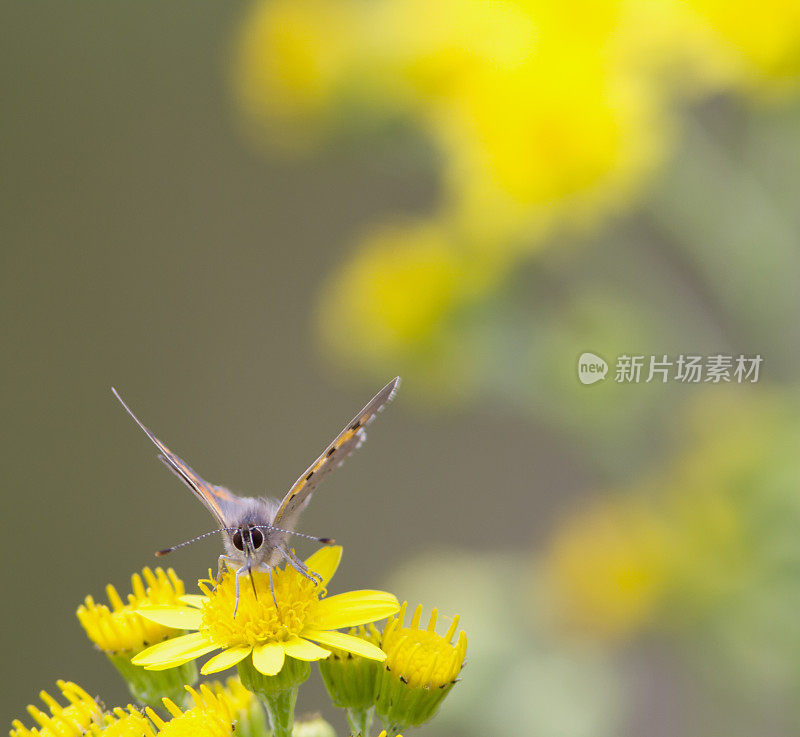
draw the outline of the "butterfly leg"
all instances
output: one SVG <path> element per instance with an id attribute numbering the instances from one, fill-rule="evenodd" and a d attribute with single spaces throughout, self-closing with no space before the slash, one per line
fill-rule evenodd
<path id="1" fill-rule="evenodd" d="M 250 573 L 250 569 L 246 566 L 243 566 L 237 570 L 235 576 L 235 604 L 234 608 L 233 617 L 235 618 L 238 608 L 240 597 L 240 577 Z"/>
<path id="2" fill-rule="evenodd" d="M 277 601 L 275 595 L 272 570 L 271 566 L 268 570 L 269 581 L 270 585 L 270 589 L 275 606 L 277 612 L 278 610 L 278 606 Z"/>
<path id="3" fill-rule="evenodd" d="M 218 561 L 218 568 L 215 583 L 215 588 L 219 585 L 221 578 L 223 570 L 223 566 L 230 568 L 233 561 L 227 556 L 223 554 L 219 556 Z"/>
<path id="4" fill-rule="evenodd" d="M 293 551 L 280 549 L 284 556 L 293 568 L 316 585 L 322 584 L 322 576 L 316 572 L 308 568 L 303 561 L 296 556 Z"/>

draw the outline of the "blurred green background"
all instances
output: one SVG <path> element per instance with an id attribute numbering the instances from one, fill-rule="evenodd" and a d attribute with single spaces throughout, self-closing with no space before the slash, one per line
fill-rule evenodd
<path id="1" fill-rule="evenodd" d="M 62 676 L 117 704 L 127 696 L 103 657 L 90 648 L 73 614 L 83 597 L 112 582 L 119 588 L 161 548 L 211 528 L 207 514 L 164 469 L 108 391 L 112 383 L 149 427 L 207 478 L 244 493 L 279 496 L 373 392 L 398 373 L 405 379 L 394 405 L 371 427 L 369 444 L 327 481 L 303 518 L 305 532 L 336 537 L 346 550 L 335 588 L 388 587 L 402 599 L 462 616 L 470 647 L 463 680 L 426 735 L 784 735 L 800 733 L 800 400 L 796 379 L 800 348 L 800 10 L 785 2 L 493 2 L 474 0 L 259 0 L 228 2 L 9 2 L 0 7 L 3 100 L 2 263 L 6 594 L 0 630 L 7 668 L 1 700 L 9 720 Z M 615 383 L 614 360 L 621 355 L 762 355 L 759 383 Z M 169 559 L 188 585 L 216 562 L 217 542 L 203 541 Z M 593 350 L 612 365 L 606 381 L 583 387 L 576 378 L 577 357 Z M 301 692 L 300 709 L 318 709 L 324 698 L 318 680 Z"/>

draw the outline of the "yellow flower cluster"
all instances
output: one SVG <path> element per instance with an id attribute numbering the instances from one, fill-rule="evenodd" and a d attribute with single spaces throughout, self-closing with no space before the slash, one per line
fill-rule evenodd
<path id="1" fill-rule="evenodd" d="M 618 0 L 571 0 L 567 2 L 518 0 L 371 0 L 256 0 L 243 25 L 233 74 L 244 119 L 258 135 L 293 146 L 317 139 L 332 128 L 403 117 L 412 122 L 435 145 L 442 170 L 440 204 L 426 222 L 401 224 L 368 234 L 328 289 L 320 311 L 322 336 L 333 355 L 348 358 L 354 344 L 366 362 L 382 367 L 416 358 L 429 373 L 446 373 L 458 364 L 460 346 L 431 340 L 446 328 L 456 335 L 459 316 L 482 294 L 496 289 L 513 264 L 541 248 L 546 236 L 564 228 L 586 228 L 632 202 L 671 144 L 674 117 L 685 98 L 724 90 L 764 98 L 796 91 L 800 77 L 800 8 L 793 0 L 767 0 L 756 5 L 745 0 L 651 0 L 641 3 Z M 431 344 L 450 358 L 431 356 Z"/>
<path id="2" fill-rule="evenodd" d="M 339 566 L 343 548 L 329 545 L 305 560 L 314 577 L 289 566 L 250 573 L 250 586 L 240 590 L 236 571 L 226 570 L 219 580 L 209 579 L 198 582 L 203 594 L 185 595 L 183 584 L 172 571 L 146 569 L 134 578 L 127 605 L 112 586 L 107 587 L 110 608 L 88 597 L 77 613 L 88 635 L 119 670 L 135 699 L 146 706 L 108 707 L 72 682 L 57 682 L 67 706 L 43 691 L 40 695 L 49 713 L 31 704 L 27 710 L 38 726 L 30 728 L 14 719 L 10 737 L 145 737 L 255 737 L 259 735 L 325 737 L 334 734 L 332 727 L 319 716 L 293 726 L 298 687 L 310 676 L 310 662 L 330 659 L 348 663 L 334 679 L 345 695 L 357 694 L 361 732 L 367 734 L 372 715 L 378 670 L 393 668 L 388 703 L 396 712 L 386 724 L 397 727 L 429 719 L 452 686 L 466 654 L 466 636 L 462 631 L 455 646 L 451 643 L 459 621 L 456 617 L 445 639 L 435 634 L 436 609 L 426 631 L 419 631 L 420 609 L 407 629 L 394 617 L 401 608 L 394 594 L 376 590 L 362 590 L 327 596 L 327 586 Z M 204 663 L 203 674 L 238 666 L 240 678 L 194 686 L 197 676 L 194 660 L 214 651 L 220 651 Z M 372 623 L 392 617 L 381 637 Z M 333 699 L 353 717 L 351 700 Z M 170 716 L 165 720 L 155 709 L 163 706 Z M 380 647 L 385 640 L 390 655 Z"/>
<path id="3" fill-rule="evenodd" d="M 101 707 L 87 692 L 75 683 L 58 680 L 57 685 L 68 705 L 64 707 L 46 691 L 40 691 L 40 697 L 49 710 L 50 715 L 33 705 L 28 706 L 28 712 L 40 727 L 30 729 L 25 727 L 20 720 L 12 720 L 11 737 L 31 737 L 57 735 L 61 737 L 78 737 L 86 733 L 93 724 L 103 724 L 103 715 Z"/>
<path id="4" fill-rule="evenodd" d="M 145 714 L 132 705 L 125 708 L 118 707 L 108 710 L 82 688 L 71 682 L 58 681 L 58 686 L 69 705 L 64 707 L 44 690 L 40 695 L 50 711 L 49 715 L 32 705 L 27 709 L 40 727 L 28 729 L 17 719 L 12 724 L 11 737 L 104 737 L 230 737 L 233 733 L 237 711 L 242 699 L 228 688 L 219 688 L 216 693 L 204 684 L 199 690 L 186 686 L 193 705 L 184 711 L 168 698 L 164 698 L 164 706 L 172 717 L 166 721 L 148 707 Z"/>
<path id="5" fill-rule="evenodd" d="M 770 473 L 780 473 L 787 455 L 774 438 L 796 438 L 798 433 L 794 405 L 768 394 L 736 395 L 732 392 L 719 391 L 697 401 L 680 419 L 686 435 L 686 449 L 664 468 L 653 469 L 626 490 L 604 498 L 568 518 L 556 532 L 543 559 L 545 576 L 557 603 L 557 620 L 580 632 L 606 640 L 628 636 L 653 623 L 690 621 L 746 585 L 769 543 L 757 521 L 762 514 L 775 514 L 779 504 L 769 486 Z"/>

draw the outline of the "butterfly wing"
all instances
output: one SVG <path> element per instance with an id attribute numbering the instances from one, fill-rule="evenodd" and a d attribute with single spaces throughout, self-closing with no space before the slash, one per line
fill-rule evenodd
<path id="1" fill-rule="evenodd" d="M 215 518 L 222 529 L 231 525 L 231 513 L 238 502 L 238 498 L 233 494 L 223 487 L 218 487 L 204 480 L 184 461 L 169 450 L 136 416 L 112 386 L 112 391 L 128 413 L 150 439 L 159 451 L 158 457 L 192 492 L 203 504 Z"/>
<path id="2" fill-rule="evenodd" d="M 341 464 L 347 456 L 360 446 L 366 437 L 364 428 L 393 397 L 401 379 L 397 377 L 380 390 L 340 433 L 317 459 L 296 481 L 285 496 L 275 516 L 274 525 L 291 530 L 299 515 L 308 503 L 313 492 L 323 478 L 334 468 Z"/>

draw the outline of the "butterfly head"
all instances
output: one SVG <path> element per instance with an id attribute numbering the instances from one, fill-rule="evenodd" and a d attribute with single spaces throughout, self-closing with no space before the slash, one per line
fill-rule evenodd
<path id="1" fill-rule="evenodd" d="M 252 524 L 244 524 L 236 528 L 228 528 L 225 532 L 223 538 L 228 557 L 242 564 L 249 564 L 252 568 L 262 563 L 272 564 L 271 558 L 276 546 L 275 534 L 265 527 Z"/>
<path id="2" fill-rule="evenodd" d="M 244 553 L 247 547 L 254 551 L 258 550 L 262 545 L 264 541 L 263 533 L 257 528 L 250 527 L 238 530 L 232 535 L 231 540 L 233 545 L 236 550 Z"/>

